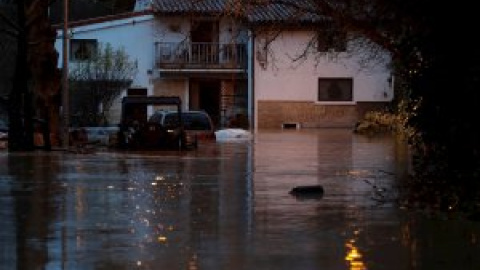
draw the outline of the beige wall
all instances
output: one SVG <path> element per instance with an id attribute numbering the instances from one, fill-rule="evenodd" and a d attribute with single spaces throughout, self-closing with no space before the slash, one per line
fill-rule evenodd
<path id="1" fill-rule="evenodd" d="M 381 106 L 391 101 L 393 94 L 390 73 L 388 67 L 389 60 L 388 55 L 378 61 L 365 62 L 363 58 L 357 55 L 339 55 L 335 57 L 327 55 L 320 55 L 313 51 L 308 51 L 307 58 L 296 62 L 292 60 L 304 53 L 309 40 L 311 40 L 313 33 L 306 31 L 288 31 L 283 33 L 270 43 L 267 50 L 262 50 L 262 45 L 267 38 L 257 35 L 254 49 L 254 81 L 253 79 L 255 128 L 282 128 L 282 123 L 299 123 L 304 127 L 354 127 L 357 121 L 361 119 L 368 108 Z M 333 102 L 318 102 L 318 78 L 351 78 L 353 82 L 353 96 L 351 101 Z"/>
<path id="2" fill-rule="evenodd" d="M 188 82 L 184 79 L 172 79 L 168 80 L 156 80 L 154 84 L 154 88 L 153 95 L 158 96 L 179 96 L 182 101 L 182 109 L 186 109 L 189 107 L 188 88 Z"/>
<path id="3" fill-rule="evenodd" d="M 319 105 L 312 102 L 292 101 L 258 101 L 258 128 L 276 128 L 274 129 L 282 128 L 282 123 L 299 123 L 302 128 L 331 127 L 344 127 L 353 128 L 358 118 L 357 117 L 356 107 L 353 105 Z"/>
<path id="4" fill-rule="evenodd" d="M 311 102 L 293 101 L 258 101 L 258 128 L 263 129 L 277 129 L 282 128 L 283 124 L 288 123 L 298 123 L 301 128 L 315 128 L 332 127 L 353 128 L 358 121 L 362 119 L 365 113 L 372 110 L 380 110 L 385 107 L 389 103 L 367 102 L 358 103 L 355 105 L 322 105 Z"/>

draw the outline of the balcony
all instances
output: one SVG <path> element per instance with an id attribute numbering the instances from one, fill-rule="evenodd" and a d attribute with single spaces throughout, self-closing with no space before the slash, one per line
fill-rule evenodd
<path id="1" fill-rule="evenodd" d="M 236 73 L 245 74 L 247 65 L 247 55 L 246 44 L 220 43 L 183 42 L 178 43 L 164 42 L 157 42 L 155 45 L 155 63 L 161 74 L 200 73 L 219 74 L 229 74 Z"/>

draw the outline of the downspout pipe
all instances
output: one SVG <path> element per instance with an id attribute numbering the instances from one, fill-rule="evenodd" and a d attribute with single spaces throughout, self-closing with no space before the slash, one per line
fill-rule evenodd
<path id="1" fill-rule="evenodd" d="M 69 125 L 70 127 L 69 118 L 69 97 L 68 66 L 68 55 L 69 35 L 68 30 L 69 0 L 63 0 L 63 24 L 62 55 L 62 148 L 69 148 Z"/>
<path id="2" fill-rule="evenodd" d="M 251 131 L 256 129 L 255 112 L 255 106 L 254 76 L 254 41 L 255 43 L 254 32 L 251 30 L 249 30 L 248 54 L 249 55 L 248 60 L 247 72 L 248 82 L 248 118 L 250 126 Z"/>

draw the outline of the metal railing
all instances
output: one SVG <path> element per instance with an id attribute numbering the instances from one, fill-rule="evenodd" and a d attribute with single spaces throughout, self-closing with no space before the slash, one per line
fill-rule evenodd
<path id="1" fill-rule="evenodd" d="M 185 42 L 176 43 L 170 42 L 157 42 L 155 45 L 155 56 L 157 68 L 215 68 L 224 69 L 226 68 L 245 69 L 247 62 L 247 55 L 246 44 L 222 43 Z"/>

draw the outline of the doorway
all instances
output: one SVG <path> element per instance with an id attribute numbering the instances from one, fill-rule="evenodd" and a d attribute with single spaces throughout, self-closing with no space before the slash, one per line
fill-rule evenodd
<path id="1" fill-rule="evenodd" d="M 199 89 L 199 101 L 200 107 L 208 113 L 212 119 L 212 120 L 217 128 L 220 120 L 220 81 L 206 81 L 200 82 Z"/>
<path id="2" fill-rule="evenodd" d="M 190 109 L 195 110 L 202 110 L 208 113 L 212 119 L 214 123 L 215 127 L 219 127 L 221 114 L 220 110 L 221 80 L 195 80 L 191 81 L 190 90 Z"/>
<path id="3" fill-rule="evenodd" d="M 192 42 L 191 46 L 192 60 L 193 62 L 206 64 L 207 63 L 214 63 L 218 62 L 218 45 L 219 35 L 218 31 L 219 25 L 217 21 L 207 20 L 193 20 L 192 23 L 192 28 L 190 34 L 190 38 Z"/>
<path id="4" fill-rule="evenodd" d="M 207 43 L 218 42 L 218 23 L 217 21 L 209 20 L 196 20 L 192 21 L 192 27 L 191 31 L 190 36 L 192 42 L 196 42 Z"/>

